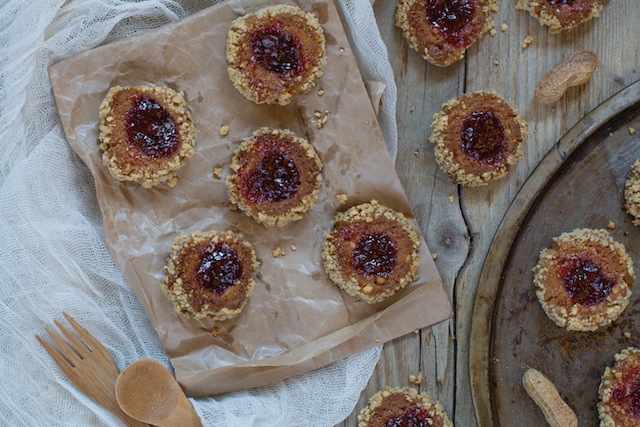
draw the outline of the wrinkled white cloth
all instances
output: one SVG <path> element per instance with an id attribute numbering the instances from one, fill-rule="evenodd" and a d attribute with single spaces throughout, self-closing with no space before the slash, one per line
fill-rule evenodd
<path id="1" fill-rule="evenodd" d="M 0 7 L 0 202 L 0 373 L 3 379 L 0 389 L 0 426 L 121 426 L 117 419 L 74 387 L 36 340 L 35 333 L 47 337 L 44 328 L 53 326 L 53 319 L 63 320 L 60 312 L 67 311 L 99 339 L 113 355 L 120 369 L 140 358 L 153 358 L 169 366 L 168 359 L 143 309 L 108 252 L 103 235 L 103 226 L 91 174 L 67 144 L 57 115 L 47 71 L 48 65 L 86 50 L 166 24 L 213 4 L 212 0 L 171 1 L 167 0 L 128 1 L 116 0 L 5 0 Z M 379 346 L 319 370 L 258 389 L 201 399 L 191 399 L 206 426 L 238 427 L 263 426 L 332 426 L 344 419 L 352 410 L 380 355 Z M 365 80 L 381 81 L 388 85 L 380 112 L 380 121 L 389 150 L 395 158 L 397 139 L 395 120 L 396 91 L 392 71 L 368 0 L 338 0 Z"/>

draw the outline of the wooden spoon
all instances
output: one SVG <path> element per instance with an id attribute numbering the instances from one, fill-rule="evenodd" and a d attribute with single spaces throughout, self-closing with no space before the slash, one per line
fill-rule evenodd
<path id="1" fill-rule="evenodd" d="M 116 398 L 122 410 L 127 414 L 137 420 L 162 427 L 202 427 L 201 421 L 190 402 L 173 376 L 164 365 L 156 361 L 148 359 L 142 359 L 131 364 L 123 371 L 119 375 L 116 381 Z"/>

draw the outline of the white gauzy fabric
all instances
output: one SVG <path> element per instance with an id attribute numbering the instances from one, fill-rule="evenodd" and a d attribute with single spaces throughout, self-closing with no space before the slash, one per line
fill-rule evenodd
<path id="1" fill-rule="evenodd" d="M 121 425 L 117 419 L 74 387 L 35 339 L 34 334 L 46 335 L 44 328 L 67 311 L 104 343 L 121 368 L 142 357 L 156 359 L 169 366 L 168 359 L 144 311 L 107 250 L 103 236 L 103 227 L 92 178 L 88 170 L 67 144 L 57 115 L 46 68 L 56 62 L 102 44 L 121 39 L 170 22 L 211 5 L 213 1 L 195 0 L 178 2 L 167 0 L 128 1 L 116 0 L 6 0 L 0 3 L 0 205 L 0 406 L 0 425 L 23 426 L 80 426 Z M 319 370 L 261 388 L 219 396 L 191 400 L 207 426 L 237 427 L 260 426 L 334 426 L 351 412 L 380 355 L 379 346 Z M 365 79 L 382 81 L 388 85 L 381 110 L 381 124 L 390 152 L 395 156 L 397 141 L 395 118 L 396 94 L 392 71 L 368 0 L 339 0 Z"/>

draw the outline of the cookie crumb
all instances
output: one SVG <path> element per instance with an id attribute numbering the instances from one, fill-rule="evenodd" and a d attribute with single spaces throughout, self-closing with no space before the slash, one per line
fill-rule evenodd
<path id="1" fill-rule="evenodd" d="M 296 251 L 297 250 L 297 246 L 295 244 L 291 244 L 290 247 L 292 251 Z"/>
<path id="2" fill-rule="evenodd" d="M 279 247 L 276 247 L 272 252 L 273 257 L 276 258 L 286 255 L 286 251 L 283 249 Z"/>
<path id="3" fill-rule="evenodd" d="M 317 95 L 319 96 L 323 96 L 325 92 L 324 89 L 320 89 L 317 91 Z"/>
<path id="4" fill-rule="evenodd" d="M 454 203 L 455 198 L 454 197 L 453 195 L 449 195 L 448 198 L 448 199 L 450 203 Z"/>
<path id="5" fill-rule="evenodd" d="M 498 60 L 494 60 L 493 64 L 495 65 L 493 66 L 498 66 L 499 65 L 499 61 Z"/>
<path id="6" fill-rule="evenodd" d="M 215 178 L 220 179 L 222 176 L 223 171 L 222 167 L 215 167 L 213 170 L 213 174 Z"/>
<path id="7" fill-rule="evenodd" d="M 330 113 L 329 109 L 325 109 L 324 112 L 317 110 L 314 112 L 315 124 L 316 128 L 319 129 L 323 128 L 327 121 Z"/>
<path id="8" fill-rule="evenodd" d="M 636 133 L 636 129 L 632 127 L 629 127 L 629 134 L 632 135 Z"/>
<path id="9" fill-rule="evenodd" d="M 497 33 L 496 29 L 495 28 L 491 28 L 490 30 L 490 34 L 491 36 L 495 36 Z"/>
<path id="10" fill-rule="evenodd" d="M 524 49 L 528 48 L 530 44 L 534 41 L 534 39 L 531 35 L 527 35 L 525 39 L 522 42 L 522 46 L 521 44 L 522 49 Z"/>
<path id="11" fill-rule="evenodd" d="M 612 229 L 612 230 L 616 228 L 616 226 L 614 222 L 612 221 L 610 221 L 607 226 L 608 229 Z"/>
<path id="12" fill-rule="evenodd" d="M 377 343 L 381 342 L 380 341 L 380 338 L 376 338 L 375 341 Z"/>
<path id="13" fill-rule="evenodd" d="M 434 260 L 435 261 L 438 257 L 438 253 L 434 252 L 432 252 L 431 255 L 432 260 Z"/>
<path id="14" fill-rule="evenodd" d="M 502 23 L 500 27 L 502 32 L 504 32 L 508 31 L 508 25 L 506 23 Z"/>
<path id="15" fill-rule="evenodd" d="M 628 332 L 624 332 L 624 337 L 628 339 L 631 338 L 631 334 Z"/>
<path id="16" fill-rule="evenodd" d="M 220 136 L 226 137 L 229 133 L 229 127 L 226 125 L 221 125 L 219 132 Z"/>
<path id="17" fill-rule="evenodd" d="M 345 50 L 343 47 L 340 47 L 339 50 L 342 54 Z"/>
<path id="18" fill-rule="evenodd" d="M 335 195 L 335 200 L 343 204 L 347 202 L 348 198 L 345 193 L 340 193 Z"/>

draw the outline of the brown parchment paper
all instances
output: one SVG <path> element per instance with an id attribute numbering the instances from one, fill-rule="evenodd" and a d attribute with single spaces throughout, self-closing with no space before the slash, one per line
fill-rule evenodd
<path id="1" fill-rule="evenodd" d="M 201 396 L 259 386 L 316 368 L 450 317 L 452 311 L 426 244 L 422 239 L 419 280 L 384 302 L 372 305 L 357 300 L 340 291 L 328 278 L 323 269 L 321 250 L 324 230 L 330 230 L 336 211 L 373 199 L 404 213 L 417 225 L 385 145 L 373 109 L 334 4 L 330 1 L 300 2 L 302 8 L 317 13 L 326 35 L 328 63 L 317 87 L 325 90 L 323 97 L 315 89 L 284 107 L 253 104 L 240 95 L 229 80 L 225 55 L 226 36 L 231 21 L 242 14 L 256 10 L 275 1 L 235 0 L 207 9 L 189 17 L 144 34 L 95 49 L 51 66 L 50 76 L 59 113 L 69 144 L 87 165 L 94 176 L 98 201 L 102 210 L 107 245 L 148 314 L 171 361 L 179 382 L 190 396 Z M 133 183 L 115 181 L 102 164 L 98 140 L 98 106 L 112 85 L 161 84 L 184 92 L 199 132 L 196 153 L 178 173 L 178 184 L 173 189 L 163 185 L 149 190 Z M 283 228 L 265 228 L 240 212 L 230 210 L 224 181 L 231 158 L 239 142 L 261 126 L 288 128 L 310 140 L 325 165 L 318 203 L 300 220 Z M 163 267 L 175 237 L 180 233 L 228 229 L 242 233 L 253 245 L 261 265 L 256 277 L 257 286 L 242 314 L 232 321 L 220 322 L 187 320 L 177 315 L 161 289 Z M 314 111 L 329 111 L 329 118 L 322 130 L 315 127 Z M 348 204 L 342 207 L 334 198 L 339 192 L 348 195 Z M 271 253 L 278 246 L 286 251 L 286 255 L 275 259 Z M 230 127 L 230 135 L 221 137 L 218 130 L 222 124 Z M 217 179 L 212 174 L 214 167 L 223 167 L 223 178 Z"/>

